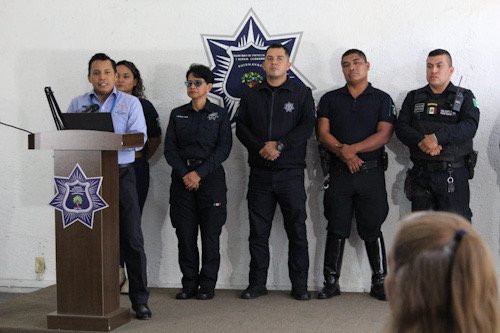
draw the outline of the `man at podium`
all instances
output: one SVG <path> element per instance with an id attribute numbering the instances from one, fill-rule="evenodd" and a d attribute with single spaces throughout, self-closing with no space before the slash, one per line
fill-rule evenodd
<path id="1" fill-rule="evenodd" d="M 129 281 L 129 297 L 132 303 L 132 308 L 135 312 L 137 319 L 144 320 L 150 319 L 152 314 L 148 306 L 149 292 L 147 288 L 147 280 L 146 259 L 143 236 L 141 228 L 141 216 L 136 188 L 136 179 L 132 164 L 135 159 L 135 150 L 120 150 L 118 154 L 119 172 L 119 205 L 120 227 L 120 249 L 124 255 Z M 138 98 L 119 91 L 115 88 L 116 74 L 116 62 L 104 53 L 97 53 L 90 59 L 88 67 L 88 79 L 93 87 L 91 91 L 73 99 L 67 112 L 87 112 L 94 109 L 94 105 L 99 106 L 99 112 L 111 112 L 115 134 L 139 133 L 144 133 L 144 143 L 147 139 L 147 134 L 146 124 L 141 104 Z"/>

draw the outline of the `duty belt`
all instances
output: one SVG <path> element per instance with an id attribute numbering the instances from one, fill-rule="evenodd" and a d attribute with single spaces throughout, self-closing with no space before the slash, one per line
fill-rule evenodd
<path id="1" fill-rule="evenodd" d="M 363 170 L 367 170 L 375 168 L 381 165 L 378 160 L 372 160 L 370 161 L 365 161 L 362 165 L 360 169 Z"/>
<path id="2" fill-rule="evenodd" d="M 131 164 L 133 163 L 125 163 L 123 164 L 119 164 L 119 168 L 126 168 L 133 165 Z"/>
<path id="3" fill-rule="evenodd" d="M 465 166 L 465 162 L 463 161 L 453 161 L 455 162 L 440 161 L 434 162 L 419 160 L 420 161 L 415 161 L 414 163 L 416 167 L 425 169 L 427 171 L 446 171 L 450 165 L 451 169 L 455 168 L 460 168 Z"/>
<path id="4" fill-rule="evenodd" d="M 361 167 L 360 166 L 360 171 L 366 171 L 372 169 L 374 169 L 380 166 L 382 166 L 382 162 L 378 160 L 371 160 L 367 161 L 364 161 Z M 338 162 L 333 164 L 333 169 L 336 170 L 348 170 L 348 168 L 346 164 L 342 162 Z"/>
<path id="5" fill-rule="evenodd" d="M 186 166 L 190 166 L 190 167 L 194 166 L 198 166 L 202 164 L 205 161 L 201 159 L 188 159 L 186 161 L 185 160 Z"/>

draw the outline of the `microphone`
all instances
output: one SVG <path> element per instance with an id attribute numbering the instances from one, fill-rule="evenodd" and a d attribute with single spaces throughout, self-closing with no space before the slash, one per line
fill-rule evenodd
<path id="1" fill-rule="evenodd" d="M 84 113 L 92 113 L 98 111 L 100 108 L 101 107 L 97 104 L 92 104 L 90 105 L 85 107 L 81 112 Z"/>

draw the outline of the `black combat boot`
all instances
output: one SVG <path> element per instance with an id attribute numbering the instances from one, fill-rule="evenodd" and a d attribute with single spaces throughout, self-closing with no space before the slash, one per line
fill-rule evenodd
<path id="1" fill-rule="evenodd" d="M 336 235 L 332 234 L 327 236 L 327 240 L 325 249 L 324 264 L 324 274 L 325 280 L 323 289 L 318 293 L 317 298 L 320 299 L 328 299 L 341 294 L 340 293 L 339 280 L 345 243 L 345 238 L 341 238 Z"/>
<path id="2" fill-rule="evenodd" d="M 372 273 L 372 281 L 371 285 L 370 296 L 371 296 L 380 300 L 386 300 L 386 296 L 384 288 L 384 280 L 387 273 L 387 269 L 385 247 L 384 242 L 382 234 L 379 238 L 374 241 L 370 242 L 365 241 L 365 245 L 367 252 L 369 262 L 371 267 Z"/>

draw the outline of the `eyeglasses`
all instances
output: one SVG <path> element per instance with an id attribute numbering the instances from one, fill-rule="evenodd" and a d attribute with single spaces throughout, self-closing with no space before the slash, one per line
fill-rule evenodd
<path id="1" fill-rule="evenodd" d="M 195 87 L 200 87 L 204 82 L 204 80 L 198 79 L 200 80 L 196 79 L 198 80 L 188 80 L 184 82 L 185 86 L 189 88 L 190 87 L 194 84 Z"/>

